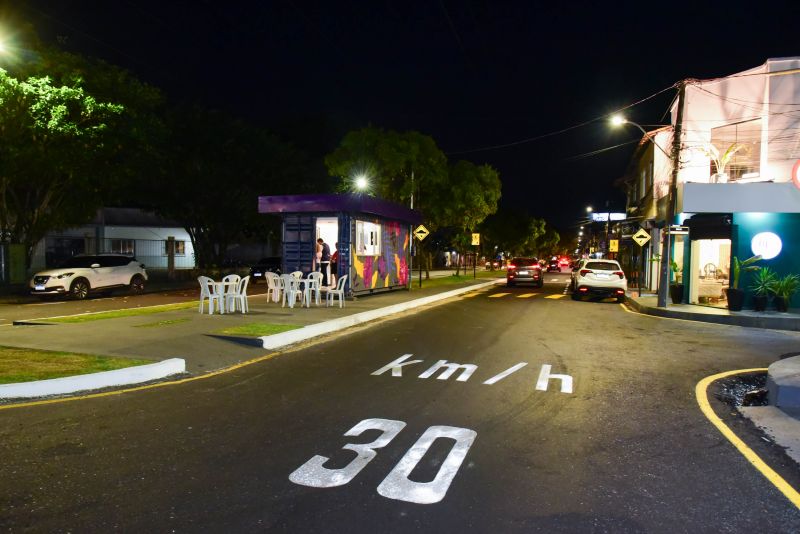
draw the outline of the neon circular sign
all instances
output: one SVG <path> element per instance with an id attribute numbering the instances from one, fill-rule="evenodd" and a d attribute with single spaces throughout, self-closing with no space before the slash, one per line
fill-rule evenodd
<path id="1" fill-rule="evenodd" d="M 797 188 L 800 189 L 800 159 L 794 165 L 792 169 L 791 174 L 792 181 Z"/>
<path id="2" fill-rule="evenodd" d="M 751 249 L 754 255 L 759 255 L 766 260 L 774 258 L 781 252 L 782 246 L 781 238 L 772 232 L 762 232 L 754 236 L 751 241 Z"/>

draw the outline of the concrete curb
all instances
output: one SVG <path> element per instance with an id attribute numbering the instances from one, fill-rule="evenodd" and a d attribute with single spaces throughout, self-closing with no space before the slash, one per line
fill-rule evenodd
<path id="1" fill-rule="evenodd" d="M 627 298 L 626 303 L 637 312 L 659 317 L 671 318 L 727 325 L 791 331 L 800 331 L 800 319 L 793 317 L 758 317 L 747 315 L 713 315 L 661 308 L 657 308 L 643 305 L 632 298 Z"/>
<path id="2" fill-rule="evenodd" d="M 769 404 L 776 407 L 784 409 L 800 408 L 800 356 L 793 356 L 773 363 L 768 367 L 767 380 L 767 387 Z"/>
<path id="3" fill-rule="evenodd" d="M 146 382 L 185 372 L 185 359 L 173 358 L 156 363 L 97 373 L 30 382 L 6 384 L 0 385 L 0 398 L 6 399 L 36 397 L 71 393 L 108 387 L 130 385 Z"/>
<path id="4" fill-rule="evenodd" d="M 493 281 L 469 286 L 385 307 L 367 311 L 307 326 L 302 328 L 268 336 L 262 336 L 263 348 L 268 349 L 275 349 L 310 339 L 391 315 L 429 304 L 476 290 L 492 286 L 504 281 Z"/>

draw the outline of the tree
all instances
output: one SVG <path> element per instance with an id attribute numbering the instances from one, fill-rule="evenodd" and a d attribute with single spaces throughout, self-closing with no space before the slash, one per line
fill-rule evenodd
<path id="1" fill-rule="evenodd" d="M 174 138 L 169 170 L 169 188 L 163 188 L 159 182 L 151 184 L 149 197 L 153 200 L 152 206 L 158 213 L 182 222 L 190 236 L 195 251 L 197 264 L 202 268 L 222 264 L 229 245 L 246 237 L 262 237 L 273 231 L 271 219 L 257 212 L 258 195 L 297 193 L 307 192 L 315 186 L 308 174 L 302 155 L 265 130 L 256 128 L 220 112 L 191 107 L 180 109 L 171 119 Z"/>
<path id="2" fill-rule="evenodd" d="M 471 242 L 469 234 L 483 222 L 486 217 L 497 211 L 497 204 L 501 195 L 501 184 L 497 171 L 488 165 L 476 165 L 470 162 L 461 160 L 450 166 L 449 177 L 449 194 L 446 199 L 442 198 L 440 206 L 442 222 L 459 230 L 456 242 L 464 253 Z M 460 271 L 457 264 L 456 275 Z"/>
<path id="3" fill-rule="evenodd" d="M 78 85 L 56 87 L 48 77 L 30 77 L 24 82 L 12 77 L 0 68 L 0 239 L 9 242 L 19 242 L 25 246 L 29 267 L 34 246 L 51 230 L 62 229 L 92 217 L 101 202 L 106 172 L 118 149 L 111 141 L 124 109 L 121 104 L 99 101 Z"/>
<path id="4" fill-rule="evenodd" d="M 501 251 L 514 256 L 539 256 L 543 253 L 547 253 L 558 243 L 558 235 L 554 230 L 548 229 L 545 221 L 522 212 L 502 209 L 495 214 L 487 218 L 482 226 L 483 240 L 485 245 L 491 250 Z"/>

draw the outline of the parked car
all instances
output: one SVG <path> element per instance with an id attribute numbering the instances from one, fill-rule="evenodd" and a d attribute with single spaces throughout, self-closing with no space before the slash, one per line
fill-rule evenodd
<path id="1" fill-rule="evenodd" d="M 558 260 L 557 259 L 553 259 L 548 263 L 547 268 L 546 267 L 547 272 L 560 272 L 560 265 Z"/>
<path id="2" fill-rule="evenodd" d="M 573 300 L 579 300 L 584 296 L 607 298 L 616 298 L 618 302 L 624 302 L 627 288 L 627 279 L 618 262 L 614 260 L 598 259 L 584 259 L 572 273 L 570 286 Z"/>
<path id="3" fill-rule="evenodd" d="M 259 281 L 265 281 L 265 272 L 273 272 L 279 275 L 281 274 L 281 269 L 282 257 L 266 257 L 268 258 L 263 258 L 256 264 L 250 268 L 250 282 L 255 284 Z"/>
<path id="4" fill-rule="evenodd" d="M 543 278 L 540 264 L 536 258 L 524 258 L 518 257 L 511 260 L 507 267 L 507 286 L 511 287 L 519 283 L 531 283 L 540 288 L 543 286 Z"/>
<path id="5" fill-rule="evenodd" d="M 134 257 L 117 254 L 101 254 L 97 255 L 77 255 L 64 262 L 59 268 L 37 272 L 30 281 L 31 294 L 44 298 L 60 295 L 67 295 L 75 299 L 85 299 L 92 293 L 109 293 L 116 289 L 125 288 L 136 294 L 143 293 L 148 278 L 144 264 L 137 261 Z"/>

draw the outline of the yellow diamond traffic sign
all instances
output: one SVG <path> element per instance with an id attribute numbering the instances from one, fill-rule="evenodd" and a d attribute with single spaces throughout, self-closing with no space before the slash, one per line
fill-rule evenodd
<path id="1" fill-rule="evenodd" d="M 643 229 L 639 229 L 639 231 L 631 237 L 639 246 L 644 246 L 651 238 L 650 234 Z"/>
<path id="2" fill-rule="evenodd" d="M 430 233 L 428 229 L 423 225 L 419 225 L 414 231 L 413 233 L 416 238 L 420 241 L 424 240 L 429 234 Z"/>

